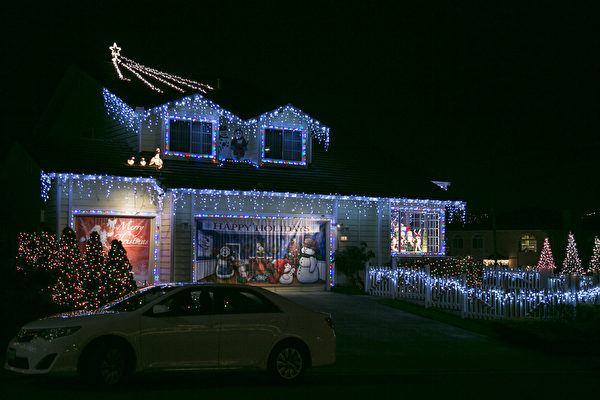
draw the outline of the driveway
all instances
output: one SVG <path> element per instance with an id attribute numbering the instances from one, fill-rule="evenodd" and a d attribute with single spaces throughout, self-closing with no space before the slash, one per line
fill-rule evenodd
<path id="1" fill-rule="evenodd" d="M 332 313 L 338 344 L 336 365 L 322 369 L 323 373 L 328 370 L 335 374 L 386 375 L 479 375 L 509 374 L 525 375 L 542 373 L 547 375 L 571 373 L 581 375 L 598 369 L 597 361 L 575 357 L 553 356 L 523 347 L 504 344 L 485 336 L 378 304 L 376 296 L 356 296 L 325 292 L 300 293 L 286 293 L 285 296 L 313 310 Z"/>

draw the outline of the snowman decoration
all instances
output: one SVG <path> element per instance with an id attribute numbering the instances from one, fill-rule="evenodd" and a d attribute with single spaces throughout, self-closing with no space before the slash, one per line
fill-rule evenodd
<path id="1" fill-rule="evenodd" d="M 228 131 L 226 129 L 219 132 L 219 137 L 217 147 L 217 152 L 219 160 L 227 160 L 230 156 L 230 152 L 231 140 L 228 135 Z"/>
<path id="2" fill-rule="evenodd" d="M 217 256 L 217 263 L 216 274 L 217 278 L 222 279 L 226 279 L 231 278 L 234 274 L 233 264 L 235 259 L 233 257 L 231 249 L 227 246 L 223 246 L 220 250 Z"/>
<path id="3" fill-rule="evenodd" d="M 296 277 L 300 283 L 315 283 L 319 278 L 319 272 L 317 266 L 317 260 L 316 256 L 317 250 L 317 245 L 316 241 L 310 238 L 306 238 L 301 249 L 301 256 L 300 256 L 298 269 Z"/>
<path id="4" fill-rule="evenodd" d="M 279 283 L 284 284 L 291 284 L 293 281 L 293 275 L 295 271 L 295 270 L 289 262 L 290 261 L 284 260 L 286 261 L 283 266 L 283 272 L 279 279 Z"/>
<path id="5" fill-rule="evenodd" d="M 230 147 L 233 152 L 233 156 L 240 162 L 244 157 L 247 149 L 248 143 L 245 137 L 244 138 L 243 132 L 240 128 L 235 131 L 234 139 L 232 139 Z"/>

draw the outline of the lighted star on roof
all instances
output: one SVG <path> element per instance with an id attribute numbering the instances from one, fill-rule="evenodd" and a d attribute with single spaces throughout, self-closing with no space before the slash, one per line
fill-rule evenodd
<path id="1" fill-rule="evenodd" d="M 184 93 L 186 90 L 182 87 L 206 93 L 206 89 L 212 90 L 213 88 L 209 85 L 166 73 L 152 68 L 147 67 L 125 57 L 120 54 L 121 48 L 115 43 L 108 48 L 111 50 L 112 63 L 118 75 L 121 80 L 130 81 L 131 79 L 125 77 L 121 71 L 120 66 L 126 69 L 130 72 L 137 78 L 153 90 L 161 93 L 164 91 L 158 86 L 162 84 Z"/>

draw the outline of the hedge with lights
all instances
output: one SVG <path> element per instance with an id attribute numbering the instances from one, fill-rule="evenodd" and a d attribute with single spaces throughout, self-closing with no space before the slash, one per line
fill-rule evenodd
<path id="1" fill-rule="evenodd" d="M 483 273 L 483 266 L 482 261 L 477 261 L 472 257 L 454 258 L 450 257 L 430 258 L 407 258 L 401 257 L 397 259 L 397 266 L 400 268 L 423 268 L 429 264 L 431 276 L 444 277 L 459 278 L 464 274 L 466 278 L 467 287 L 472 287 L 480 285 Z"/>

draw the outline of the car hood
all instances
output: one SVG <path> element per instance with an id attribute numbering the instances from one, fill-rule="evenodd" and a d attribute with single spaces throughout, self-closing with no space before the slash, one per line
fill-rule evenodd
<path id="1" fill-rule="evenodd" d="M 106 322 L 110 320 L 126 317 L 124 314 L 131 314 L 129 313 L 121 313 L 110 311 L 99 310 L 95 311 L 77 311 L 58 314 L 50 316 L 34 321 L 30 322 L 23 326 L 24 329 L 36 329 L 56 327 L 62 327 L 73 326 L 83 324 L 90 324 Z"/>

